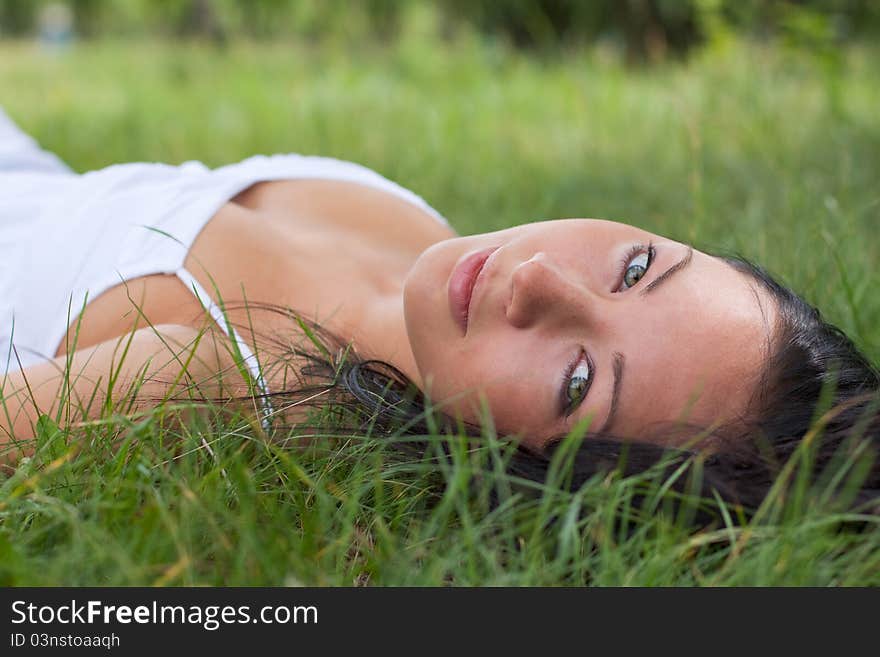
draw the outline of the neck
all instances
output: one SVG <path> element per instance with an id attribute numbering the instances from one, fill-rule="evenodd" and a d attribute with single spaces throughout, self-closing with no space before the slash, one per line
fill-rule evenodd
<path id="1" fill-rule="evenodd" d="M 394 366 L 416 385 L 421 388 L 421 380 L 406 330 L 403 307 L 403 298 L 402 287 L 393 291 L 377 292 L 373 295 L 368 295 L 357 307 L 352 309 L 340 323 L 340 334 L 353 342 L 353 348 L 361 358 L 380 360 Z"/>

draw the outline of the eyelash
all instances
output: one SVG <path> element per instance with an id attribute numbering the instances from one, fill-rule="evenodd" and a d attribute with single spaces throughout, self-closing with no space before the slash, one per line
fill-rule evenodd
<path id="1" fill-rule="evenodd" d="M 617 287 L 616 292 L 625 291 L 620 289 L 623 283 L 629 263 L 637 256 L 643 253 L 647 253 L 648 259 L 645 268 L 646 273 L 650 268 L 656 254 L 656 252 L 652 242 L 649 242 L 646 246 L 642 244 L 633 245 L 628 251 L 623 258 L 620 265 L 620 273 L 618 277 L 619 282 Z"/>
<path id="2" fill-rule="evenodd" d="M 586 397 L 589 393 L 589 390 L 595 377 L 595 368 L 592 360 L 583 349 L 580 349 L 575 357 L 565 369 L 562 379 L 561 390 L 561 401 L 563 414 L 566 418 L 577 409 L 580 404 Z M 567 399 L 567 392 L 568 386 L 575 371 L 582 361 L 585 361 L 589 371 L 589 380 L 587 390 L 575 406 Z"/>
<path id="3" fill-rule="evenodd" d="M 583 349 L 580 349 L 575 357 L 565 368 L 561 383 L 561 400 L 563 416 L 567 418 L 576 410 L 587 396 L 595 376 L 595 368 L 593 362 Z M 587 390 L 577 404 L 573 405 L 567 398 L 567 390 L 576 369 L 584 360 L 589 370 L 589 381 Z M 648 256 L 645 271 L 649 270 L 656 254 L 653 244 L 649 242 L 647 246 L 640 244 L 636 244 L 628 250 L 621 262 L 618 289 L 620 291 L 628 266 L 634 258 L 642 253 L 647 252 Z"/>

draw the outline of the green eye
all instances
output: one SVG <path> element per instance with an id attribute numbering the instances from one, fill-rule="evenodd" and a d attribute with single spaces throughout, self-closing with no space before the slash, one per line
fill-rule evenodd
<path id="1" fill-rule="evenodd" d="M 653 257 L 653 248 L 640 253 L 634 257 L 629 258 L 625 263 L 625 267 L 621 289 L 623 290 L 631 288 L 639 282 L 647 272 Z"/>
<path id="2" fill-rule="evenodd" d="M 645 267 L 640 265 L 631 265 L 627 270 L 624 279 L 627 286 L 631 287 L 637 283 L 644 275 L 647 271 Z"/>
<path id="3" fill-rule="evenodd" d="M 572 410 L 577 407 L 586 395 L 589 389 L 591 381 L 591 373 L 589 365 L 585 360 L 581 360 L 570 376 L 566 390 L 567 406 Z"/>

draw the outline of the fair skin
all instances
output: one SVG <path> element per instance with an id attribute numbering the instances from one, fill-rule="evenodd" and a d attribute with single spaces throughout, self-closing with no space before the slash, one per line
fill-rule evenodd
<path id="1" fill-rule="evenodd" d="M 527 445 L 538 450 L 551 438 L 568 433 L 580 419 L 589 419 L 591 429 L 625 437 L 651 437 L 651 428 L 681 420 L 706 427 L 744 414 L 770 340 L 772 302 L 744 276 L 720 260 L 684 245 L 624 224 L 598 220 L 559 220 L 524 225 L 492 233 L 436 243 L 421 256 L 407 278 L 404 300 L 409 336 L 423 380 L 435 400 L 452 400 L 445 410 L 469 418 L 479 417 L 478 399 L 485 400 L 500 432 L 521 434 Z M 457 262 L 473 250 L 499 247 L 487 261 L 473 295 L 466 335 L 450 310 L 444 283 Z M 577 375 L 587 380 L 573 390 L 582 393 L 570 395 L 566 370 L 574 362 Z"/>
<path id="2" fill-rule="evenodd" d="M 222 298 L 265 301 L 294 308 L 352 342 L 362 354 L 394 364 L 450 413 L 476 423 L 485 401 L 500 431 L 515 434 L 536 450 L 583 418 L 616 434 L 636 436 L 650 425 L 684 419 L 706 425 L 743 414 L 765 353 L 773 319 L 771 302 L 742 275 L 721 261 L 686 246 L 623 224 L 594 220 L 563 220 L 527 224 L 489 234 L 461 237 L 413 205 L 384 192 L 353 183 L 314 180 L 259 183 L 226 204 L 204 228 L 191 249 L 186 265 L 209 291 L 218 288 Z M 167 379 L 182 356 L 193 356 L 190 374 L 197 380 L 234 367 L 213 340 L 196 341 L 206 318 L 189 290 L 175 277 L 152 275 L 125 282 L 93 299 L 82 315 L 71 370 L 85 373 L 84 382 L 106 378 L 117 345 L 135 331 L 123 380 L 151 358 Z M 21 436 L 39 412 L 51 412 L 76 321 L 51 362 L 10 376 L 4 394 L 29 387 L 44 390 L 37 406 L 19 401 L 20 418 L 9 428 L 0 417 L 0 427 Z M 485 268 L 471 306 L 466 335 L 450 309 L 447 286 L 456 263 L 472 251 L 499 246 Z M 291 334 L 290 319 L 251 312 L 262 333 Z M 622 260 L 638 244 L 628 263 L 632 289 L 621 290 Z M 246 311 L 230 311 L 231 321 L 248 326 Z M 243 336 L 259 354 L 272 358 L 247 331 Z M 683 266 L 645 293 L 676 262 Z M 569 388 L 580 402 L 563 409 Z M 572 360 L 577 381 L 563 380 Z M 268 378 L 269 389 L 279 389 L 280 381 Z M 655 256 L 647 267 L 649 243 Z"/>

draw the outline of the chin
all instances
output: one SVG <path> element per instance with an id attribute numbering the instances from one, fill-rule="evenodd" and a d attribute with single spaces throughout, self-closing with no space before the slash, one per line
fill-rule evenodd
<path id="1" fill-rule="evenodd" d="M 403 295 L 405 316 L 409 323 L 411 312 L 426 319 L 436 319 L 432 316 L 442 308 L 434 305 L 440 300 L 444 298 L 446 293 L 445 287 L 452 267 L 455 262 L 455 250 L 450 248 L 451 239 L 433 245 L 421 253 L 409 270 L 403 282 Z"/>
<path id="2" fill-rule="evenodd" d="M 424 360 L 423 356 L 429 347 L 431 339 L 430 330 L 431 322 L 429 321 L 426 293 L 417 277 L 408 276 L 404 284 L 403 297 L 403 305 L 404 321 L 408 341 L 420 374 L 423 378 L 424 373 L 422 364 Z"/>

